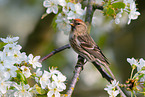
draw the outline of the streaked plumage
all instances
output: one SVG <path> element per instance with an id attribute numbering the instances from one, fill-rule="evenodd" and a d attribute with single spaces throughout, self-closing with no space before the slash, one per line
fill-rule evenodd
<path id="1" fill-rule="evenodd" d="M 109 64 L 106 57 L 104 55 L 100 49 L 88 33 L 87 30 L 88 32 L 87 25 L 80 19 L 75 19 L 70 23 L 71 27 L 71 31 L 69 37 L 70 44 L 72 48 L 73 48 L 76 53 L 77 53 L 82 57 L 88 61 L 92 62 L 97 69 L 99 70 L 103 77 L 105 77 L 110 83 L 112 79 L 108 74 L 102 67 L 102 65 L 107 66 Z"/>
<path id="2" fill-rule="evenodd" d="M 87 32 L 87 28 L 86 24 L 81 20 L 79 19 L 75 19 L 73 20 L 72 21 L 72 22 L 74 26 L 72 26 L 72 29 L 70 33 L 69 40 L 72 47 L 79 55 L 86 59 L 88 60 L 86 61 L 92 61 L 90 62 L 95 61 L 102 62 L 102 64 L 109 64 L 106 58 L 100 49 L 91 37 Z"/>

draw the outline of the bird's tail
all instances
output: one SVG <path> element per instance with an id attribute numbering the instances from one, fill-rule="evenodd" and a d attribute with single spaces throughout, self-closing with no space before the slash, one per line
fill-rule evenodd
<path id="1" fill-rule="evenodd" d="M 98 69 L 102 76 L 102 77 L 106 79 L 111 83 L 112 80 L 113 82 L 113 78 L 102 68 L 101 69 L 101 64 L 95 61 L 92 62 L 97 69 Z"/>

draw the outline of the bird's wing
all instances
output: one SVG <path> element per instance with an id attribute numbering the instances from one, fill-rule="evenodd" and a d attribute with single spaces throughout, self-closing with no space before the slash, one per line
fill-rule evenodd
<path id="1" fill-rule="evenodd" d="M 86 51 L 90 54 L 94 56 L 95 57 L 97 61 L 106 62 L 104 63 L 109 64 L 109 62 L 108 62 L 106 57 L 104 55 L 100 49 L 96 44 L 89 34 L 87 34 L 85 35 L 80 37 L 79 35 L 77 38 L 80 43 L 80 46 Z"/>

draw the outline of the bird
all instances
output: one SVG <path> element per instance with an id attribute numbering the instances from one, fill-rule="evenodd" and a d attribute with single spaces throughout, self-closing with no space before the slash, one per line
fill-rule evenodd
<path id="1" fill-rule="evenodd" d="M 72 48 L 76 53 L 88 61 L 94 64 L 95 67 L 97 68 L 104 78 L 105 78 L 110 82 L 114 79 L 101 67 L 104 66 L 108 66 L 109 64 L 108 60 L 107 59 L 102 52 L 99 47 L 95 42 L 91 36 L 89 35 L 87 26 L 85 22 L 83 20 L 79 19 L 73 19 L 70 24 L 71 26 L 71 30 L 69 34 L 69 41 Z"/>

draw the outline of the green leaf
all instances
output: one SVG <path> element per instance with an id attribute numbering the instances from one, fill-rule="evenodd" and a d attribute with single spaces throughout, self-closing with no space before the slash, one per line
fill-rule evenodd
<path id="1" fill-rule="evenodd" d="M 141 74 L 137 77 L 139 77 L 140 80 L 144 75 L 145 74 Z"/>
<path id="2" fill-rule="evenodd" d="M 40 94 L 45 94 L 46 93 L 45 90 L 44 90 L 36 84 L 36 91 Z"/>
<path id="3" fill-rule="evenodd" d="M 26 78 L 23 73 L 19 72 L 17 74 L 18 79 L 19 77 L 20 82 L 24 82 L 22 83 L 27 84 L 28 83 Z"/>
<path id="4" fill-rule="evenodd" d="M 6 43 L 0 42 L 0 49 L 8 43 Z"/>
<path id="5" fill-rule="evenodd" d="M 108 14 L 106 15 L 112 16 L 110 15 L 115 15 L 115 13 L 114 9 L 110 8 L 108 8 L 106 13 Z"/>
<path id="6" fill-rule="evenodd" d="M 115 2 L 117 3 L 114 3 L 113 2 L 112 7 L 116 9 L 117 8 L 122 9 L 120 8 L 125 8 L 125 4 L 122 2 Z"/>

